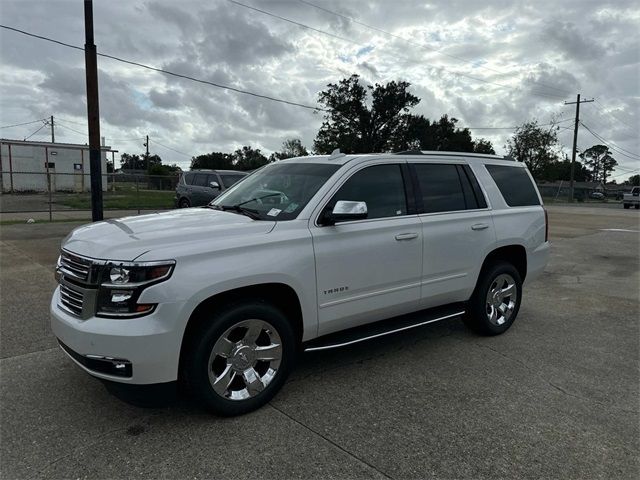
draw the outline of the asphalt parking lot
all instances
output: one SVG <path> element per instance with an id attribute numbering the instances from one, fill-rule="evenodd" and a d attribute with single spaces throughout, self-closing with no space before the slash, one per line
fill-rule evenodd
<path id="1" fill-rule="evenodd" d="M 72 364 L 56 346 L 48 325 L 48 302 L 55 285 L 52 270 L 61 240 L 76 223 L 0 225 L 0 390 L 0 475 L 4 478 L 446 478 L 637 478 L 640 474 L 639 346 L 640 290 L 640 215 L 636 210 L 550 206 L 552 257 L 543 277 L 527 286 L 518 320 L 505 335 L 489 338 L 474 336 L 454 319 L 346 349 L 306 354 L 282 391 L 267 407 L 243 417 L 223 419 L 209 415 L 185 398 L 165 408 L 145 409 L 130 406 L 108 394 L 103 386 Z"/>

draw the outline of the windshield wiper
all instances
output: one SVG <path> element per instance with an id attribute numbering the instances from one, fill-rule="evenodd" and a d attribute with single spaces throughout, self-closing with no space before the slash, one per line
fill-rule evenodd
<path id="1" fill-rule="evenodd" d="M 261 218 L 259 212 L 250 208 L 244 207 L 240 204 L 231 206 L 228 206 L 216 204 L 209 204 L 205 207 L 217 210 L 228 211 L 232 211 L 249 217 L 254 220 L 258 220 Z"/>
<path id="2" fill-rule="evenodd" d="M 206 207 L 218 210 L 229 211 L 233 211 L 247 216 L 255 220 L 261 219 L 259 211 L 243 206 L 244 205 L 251 202 L 274 196 L 278 196 L 283 195 L 280 193 L 272 193 L 260 197 L 256 197 L 239 203 L 231 206 L 218 204 L 210 204 Z"/>
<path id="3" fill-rule="evenodd" d="M 244 205 L 253 201 L 262 200 L 262 199 L 271 197 L 276 196 L 280 196 L 283 194 L 279 192 L 277 193 L 273 193 L 258 197 L 252 198 L 248 200 L 239 203 L 235 205 L 234 206 L 234 207 L 238 207 Z"/>

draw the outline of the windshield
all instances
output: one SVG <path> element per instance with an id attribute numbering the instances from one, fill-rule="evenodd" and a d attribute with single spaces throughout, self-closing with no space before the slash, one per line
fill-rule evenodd
<path id="1" fill-rule="evenodd" d="M 287 220 L 294 219 L 319 189 L 340 166 L 331 164 L 295 163 L 284 162 L 270 164 L 251 175 L 238 184 L 215 199 L 210 205 L 230 210 L 239 209 L 249 210 L 262 220 Z"/>

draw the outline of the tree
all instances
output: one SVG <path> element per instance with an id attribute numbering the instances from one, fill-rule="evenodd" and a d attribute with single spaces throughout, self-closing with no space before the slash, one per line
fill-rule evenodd
<path id="1" fill-rule="evenodd" d="M 121 168 L 127 170 L 147 170 L 147 161 L 144 154 L 134 154 L 122 153 L 120 161 L 121 163 Z M 162 161 L 160 156 L 153 154 L 155 155 L 149 155 L 148 160 L 148 165 L 149 169 L 154 165 L 161 165 Z"/>
<path id="2" fill-rule="evenodd" d="M 328 109 L 314 143 L 314 151 L 323 154 L 331 153 L 336 147 L 345 153 L 362 153 L 390 151 L 394 138 L 403 137 L 407 127 L 407 114 L 411 108 L 418 104 L 420 99 L 407 91 L 411 83 L 390 81 L 385 85 L 361 85 L 359 75 L 353 75 L 335 84 L 328 84 L 326 90 L 320 92 L 318 101 Z"/>
<path id="3" fill-rule="evenodd" d="M 640 186 L 640 174 L 635 174 L 637 175 L 630 176 L 628 180 L 627 181 L 628 184 L 634 186 Z"/>
<path id="4" fill-rule="evenodd" d="M 554 182 L 557 181 L 570 181 L 571 173 L 571 160 L 566 158 L 562 160 L 549 162 L 544 169 L 538 176 L 538 180 L 545 180 Z M 590 173 L 579 161 L 575 161 L 574 168 L 574 180 L 582 182 L 590 179 Z"/>
<path id="5" fill-rule="evenodd" d="M 120 159 L 121 169 L 132 170 L 137 170 L 144 169 L 145 165 L 144 164 L 144 160 L 139 155 L 135 154 L 122 153 Z"/>
<path id="6" fill-rule="evenodd" d="M 606 183 L 607 175 L 612 172 L 615 166 L 617 166 L 617 162 L 613 157 L 611 152 L 606 145 L 594 145 L 583 152 L 580 156 L 591 173 L 592 180 Z"/>
<path id="7" fill-rule="evenodd" d="M 559 146 L 558 148 L 557 131 L 554 124 L 547 130 L 540 127 L 536 120 L 526 123 L 516 128 L 514 135 L 507 142 L 506 147 L 509 155 L 517 161 L 524 162 L 535 179 L 542 179 L 544 173 L 549 167 L 550 163 L 557 161 Z"/>
<path id="8" fill-rule="evenodd" d="M 269 157 L 269 161 L 272 162 L 277 160 L 281 160 L 289 158 L 304 156 L 308 156 L 309 154 L 306 148 L 302 144 L 300 139 L 288 139 L 283 142 L 282 146 L 282 150 L 279 152 L 275 152 Z"/>
<path id="9" fill-rule="evenodd" d="M 482 138 L 475 141 L 474 140 L 473 151 L 476 153 L 492 154 L 493 155 L 496 153 L 490 141 Z"/>
<path id="10" fill-rule="evenodd" d="M 233 160 L 234 168 L 245 171 L 259 168 L 271 162 L 269 159 L 261 153 L 260 149 L 254 149 L 249 146 L 243 146 L 242 149 L 238 149 L 232 154 Z"/>
<path id="11" fill-rule="evenodd" d="M 234 169 L 233 160 L 233 156 L 234 155 L 220 152 L 213 152 L 211 153 L 192 157 L 190 169 Z"/>

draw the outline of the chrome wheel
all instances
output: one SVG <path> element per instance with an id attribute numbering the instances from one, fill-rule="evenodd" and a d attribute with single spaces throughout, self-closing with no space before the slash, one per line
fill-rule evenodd
<path id="1" fill-rule="evenodd" d="M 214 391 L 222 397 L 231 400 L 244 400 L 255 396 L 264 390 L 271 382 L 277 374 L 282 358 L 282 342 L 278 333 L 272 325 L 264 320 L 254 319 L 248 319 L 240 322 L 226 330 L 215 343 L 209 357 L 208 366 L 208 372 L 209 380 Z"/>
<path id="2" fill-rule="evenodd" d="M 513 313 L 517 302 L 517 287 L 514 278 L 508 274 L 504 273 L 497 276 L 491 284 L 488 290 L 486 298 L 486 314 L 489 321 L 495 325 L 500 326 L 509 320 Z"/>

